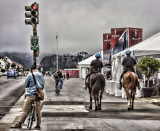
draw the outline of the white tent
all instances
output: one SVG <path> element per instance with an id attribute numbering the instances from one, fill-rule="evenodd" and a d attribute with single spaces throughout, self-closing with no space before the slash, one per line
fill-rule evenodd
<path id="1" fill-rule="evenodd" d="M 159 33 L 155 35 L 135 45 L 127 49 L 126 50 L 131 50 L 131 56 L 133 56 L 137 61 L 142 58 L 146 56 L 151 56 L 156 58 L 160 58 L 160 33 Z M 123 59 L 125 56 L 125 50 L 123 50 L 123 51 L 120 52 L 112 56 L 112 81 L 109 82 L 111 82 L 113 87 L 115 91 L 114 94 L 112 91 L 112 94 L 119 95 L 120 95 L 120 93 L 116 94 L 116 90 L 118 90 L 117 86 L 119 82 L 119 79 L 123 69 L 121 64 Z M 113 84 L 114 83 L 116 84 Z"/>
<path id="2" fill-rule="evenodd" d="M 91 61 L 95 59 L 95 54 L 90 57 L 78 63 L 79 65 L 79 77 L 83 79 L 85 79 L 88 72 L 88 68 L 90 68 L 90 63 L 93 62 Z M 102 51 L 99 53 L 103 54 L 103 51 Z M 104 55 L 100 55 L 102 56 Z"/>

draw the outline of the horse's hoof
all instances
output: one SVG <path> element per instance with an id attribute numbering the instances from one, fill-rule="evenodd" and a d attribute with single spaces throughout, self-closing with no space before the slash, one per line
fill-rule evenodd
<path id="1" fill-rule="evenodd" d="M 131 109 L 130 107 L 127 108 L 129 112 Z"/>
<path id="2" fill-rule="evenodd" d="M 99 107 L 98 110 L 101 110 L 101 107 Z"/>
<path id="3" fill-rule="evenodd" d="M 90 109 L 92 109 L 91 105 L 89 108 Z"/>
<path id="4" fill-rule="evenodd" d="M 98 107 L 95 107 L 95 111 L 99 110 L 98 109 Z"/>

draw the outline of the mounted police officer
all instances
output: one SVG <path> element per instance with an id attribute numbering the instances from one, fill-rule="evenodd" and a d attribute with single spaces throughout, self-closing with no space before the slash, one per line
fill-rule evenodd
<path id="1" fill-rule="evenodd" d="M 123 60 L 122 63 L 123 67 L 123 71 L 120 77 L 120 88 L 119 86 L 120 90 L 122 88 L 121 79 L 122 79 L 124 74 L 128 71 L 131 71 L 136 73 L 134 70 L 134 68 L 136 65 L 137 64 L 135 59 L 134 58 L 130 56 L 131 52 L 130 50 L 126 50 L 125 52 L 126 56 Z M 139 84 L 138 85 L 139 87 Z"/>
<path id="2" fill-rule="evenodd" d="M 96 53 L 95 57 L 97 58 L 94 60 L 93 59 L 90 65 L 90 71 L 89 69 L 90 73 L 86 76 L 85 82 L 88 78 L 88 76 L 89 78 L 92 73 L 96 73 L 101 72 L 101 70 L 103 66 L 103 64 L 101 60 L 100 61 L 101 55 L 100 53 Z M 86 85 L 84 88 L 85 89 L 87 89 Z"/>

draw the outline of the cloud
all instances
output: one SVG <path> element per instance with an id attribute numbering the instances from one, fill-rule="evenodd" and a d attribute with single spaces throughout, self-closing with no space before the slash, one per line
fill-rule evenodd
<path id="1" fill-rule="evenodd" d="M 36 0 L 40 7 L 39 10 L 40 23 L 37 27 L 38 33 L 40 40 L 40 53 L 56 53 L 56 34 L 58 31 L 59 37 L 58 41 L 59 47 L 59 53 L 74 53 L 82 51 L 86 51 L 92 53 L 102 50 L 103 45 L 102 44 L 103 33 L 109 33 L 111 28 L 130 27 L 143 28 L 143 37 L 144 39 L 159 32 L 159 20 L 160 22 L 159 14 L 160 10 L 159 6 L 160 2 L 159 0 L 152 0 L 154 1 L 146 0 L 136 0 L 132 1 L 124 0 L 99 0 L 101 1 L 93 0 L 50 0 L 44 1 Z M 33 3 L 33 0 L 24 0 L 26 1 L 18 0 L 0 0 L 0 39 L 1 51 L 10 51 L 27 52 L 31 52 L 30 47 L 30 37 L 32 34 L 32 27 L 29 25 L 25 25 L 24 21 L 25 17 L 24 15 L 25 13 L 24 6 Z"/>

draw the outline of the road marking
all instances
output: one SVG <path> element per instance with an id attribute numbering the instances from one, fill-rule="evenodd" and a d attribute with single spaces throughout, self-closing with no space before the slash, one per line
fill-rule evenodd
<path id="1" fill-rule="evenodd" d="M 43 112 L 47 112 L 54 113 L 58 112 L 56 113 L 61 112 L 88 112 L 85 108 L 85 106 L 83 105 L 43 105 L 42 113 Z"/>

